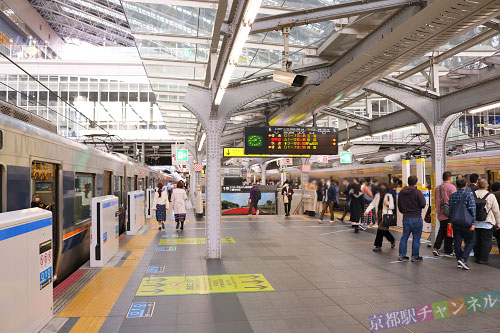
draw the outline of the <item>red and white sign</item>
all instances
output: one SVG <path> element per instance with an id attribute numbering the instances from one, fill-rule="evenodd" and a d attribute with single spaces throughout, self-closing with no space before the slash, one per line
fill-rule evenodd
<path id="1" fill-rule="evenodd" d="M 292 165 L 293 163 L 293 162 L 292 158 L 284 158 L 283 161 L 283 165 Z"/>
<path id="2" fill-rule="evenodd" d="M 194 171 L 197 172 L 201 172 L 203 169 L 203 165 L 201 164 L 194 164 Z"/>
<path id="3" fill-rule="evenodd" d="M 328 163 L 328 156 L 326 155 L 320 155 L 316 158 L 318 158 L 318 163 Z"/>

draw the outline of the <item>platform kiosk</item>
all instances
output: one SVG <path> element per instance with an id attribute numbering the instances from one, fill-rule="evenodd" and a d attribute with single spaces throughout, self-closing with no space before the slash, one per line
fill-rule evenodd
<path id="1" fill-rule="evenodd" d="M 128 216 L 126 226 L 126 231 L 127 235 L 135 235 L 139 230 L 145 223 L 144 195 L 144 191 L 140 190 L 135 191 L 127 192 L 127 206 Z"/>
<path id="2" fill-rule="evenodd" d="M 102 267 L 119 251 L 119 232 L 118 207 L 118 197 L 111 195 L 107 196 L 97 197 L 92 198 L 92 221 L 91 228 L 90 251 L 90 267 Z"/>
<path id="3" fill-rule="evenodd" d="M 155 189 L 151 188 L 147 188 L 145 194 L 145 203 L 146 207 L 145 208 L 145 212 L 146 218 L 152 218 L 153 216 L 153 205 L 154 199 Z"/>
<path id="4" fill-rule="evenodd" d="M 2 284 L 0 288 L 0 332 L 38 332 L 53 318 L 53 278 L 52 253 L 53 249 L 52 242 L 52 212 L 38 208 L 27 209 L 9 212 L 0 214 L 0 266 L 2 270 Z"/>

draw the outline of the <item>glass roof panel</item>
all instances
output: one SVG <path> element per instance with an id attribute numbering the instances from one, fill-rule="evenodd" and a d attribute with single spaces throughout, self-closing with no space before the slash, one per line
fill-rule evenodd
<path id="1" fill-rule="evenodd" d="M 356 1 L 357 0 L 306 0 L 308 1 L 300 0 L 263 0 L 262 5 L 265 6 L 270 6 L 286 8 L 293 9 L 298 9 L 315 8 L 340 4 Z"/>
<path id="2" fill-rule="evenodd" d="M 181 42 L 163 41 L 159 41 L 140 39 L 136 39 L 137 47 L 142 58 L 150 59 L 169 60 L 206 62 L 208 60 L 209 46 L 204 44 L 200 44 Z"/>
<path id="3" fill-rule="evenodd" d="M 123 6 L 128 18 L 129 23 L 133 32 L 138 33 L 168 34 L 186 36 L 210 37 L 211 36 L 216 13 L 215 9 L 178 6 L 158 4 L 128 2 L 124 1 Z"/>

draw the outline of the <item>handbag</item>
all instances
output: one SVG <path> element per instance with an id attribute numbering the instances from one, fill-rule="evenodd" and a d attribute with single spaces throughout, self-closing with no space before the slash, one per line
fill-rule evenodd
<path id="1" fill-rule="evenodd" d="M 440 200 L 440 212 L 447 217 L 449 217 L 449 204 L 447 203 L 443 200 L 442 190 L 442 186 L 443 185 L 439 186 Z"/>
<path id="2" fill-rule="evenodd" d="M 382 218 L 383 218 L 383 220 L 382 222 L 384 227 L 389 227 L 398 225 L 397 224 L 396 214 L 384 214 Z"/>
<path id="3" fill-rule="evenodd" d="M 466 228 L 467 229 L 471 227 L 474 221 L 474 219 L 472 215 L 467 208 L 464 203 L 464 195 L 463 195 L 457 207 L 451 211 L 450 217 L 449 219 L 451 223 L 452 223 L 454 227 Z"/>

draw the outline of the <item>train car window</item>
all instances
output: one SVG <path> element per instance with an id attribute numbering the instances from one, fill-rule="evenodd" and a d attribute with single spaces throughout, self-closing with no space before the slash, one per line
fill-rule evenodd
<path id="1" fill-rule="evenodd" d="M 94 176 L 90 174 L 75 173 L 75 188 L 74 211 L 74 218 L 75 224 L 78 224 L 88 220 L 91 218 L 91 200 L 94 194 Z"/>
<path id="2" fill-rule="evenodd" d="M 120 176 L 113 176 L 113 195 L 117 196 L 119 200 L 119 204 L 121 207 L 122 203 L 122 177 Z"/>
<path id="3" fill-rule="evenodd" d="M 134 191 L 134 189 L 132 185 L 132 177 L 127 177 L 127 190 L 128 192 L 133 191 Z"/>
<path id="4" fill-rule="evenodd" d="M 139 178 L 138 181 L 138 190 L 143 190 L 144 192 L 144 180 L 143 178 Z"/>

